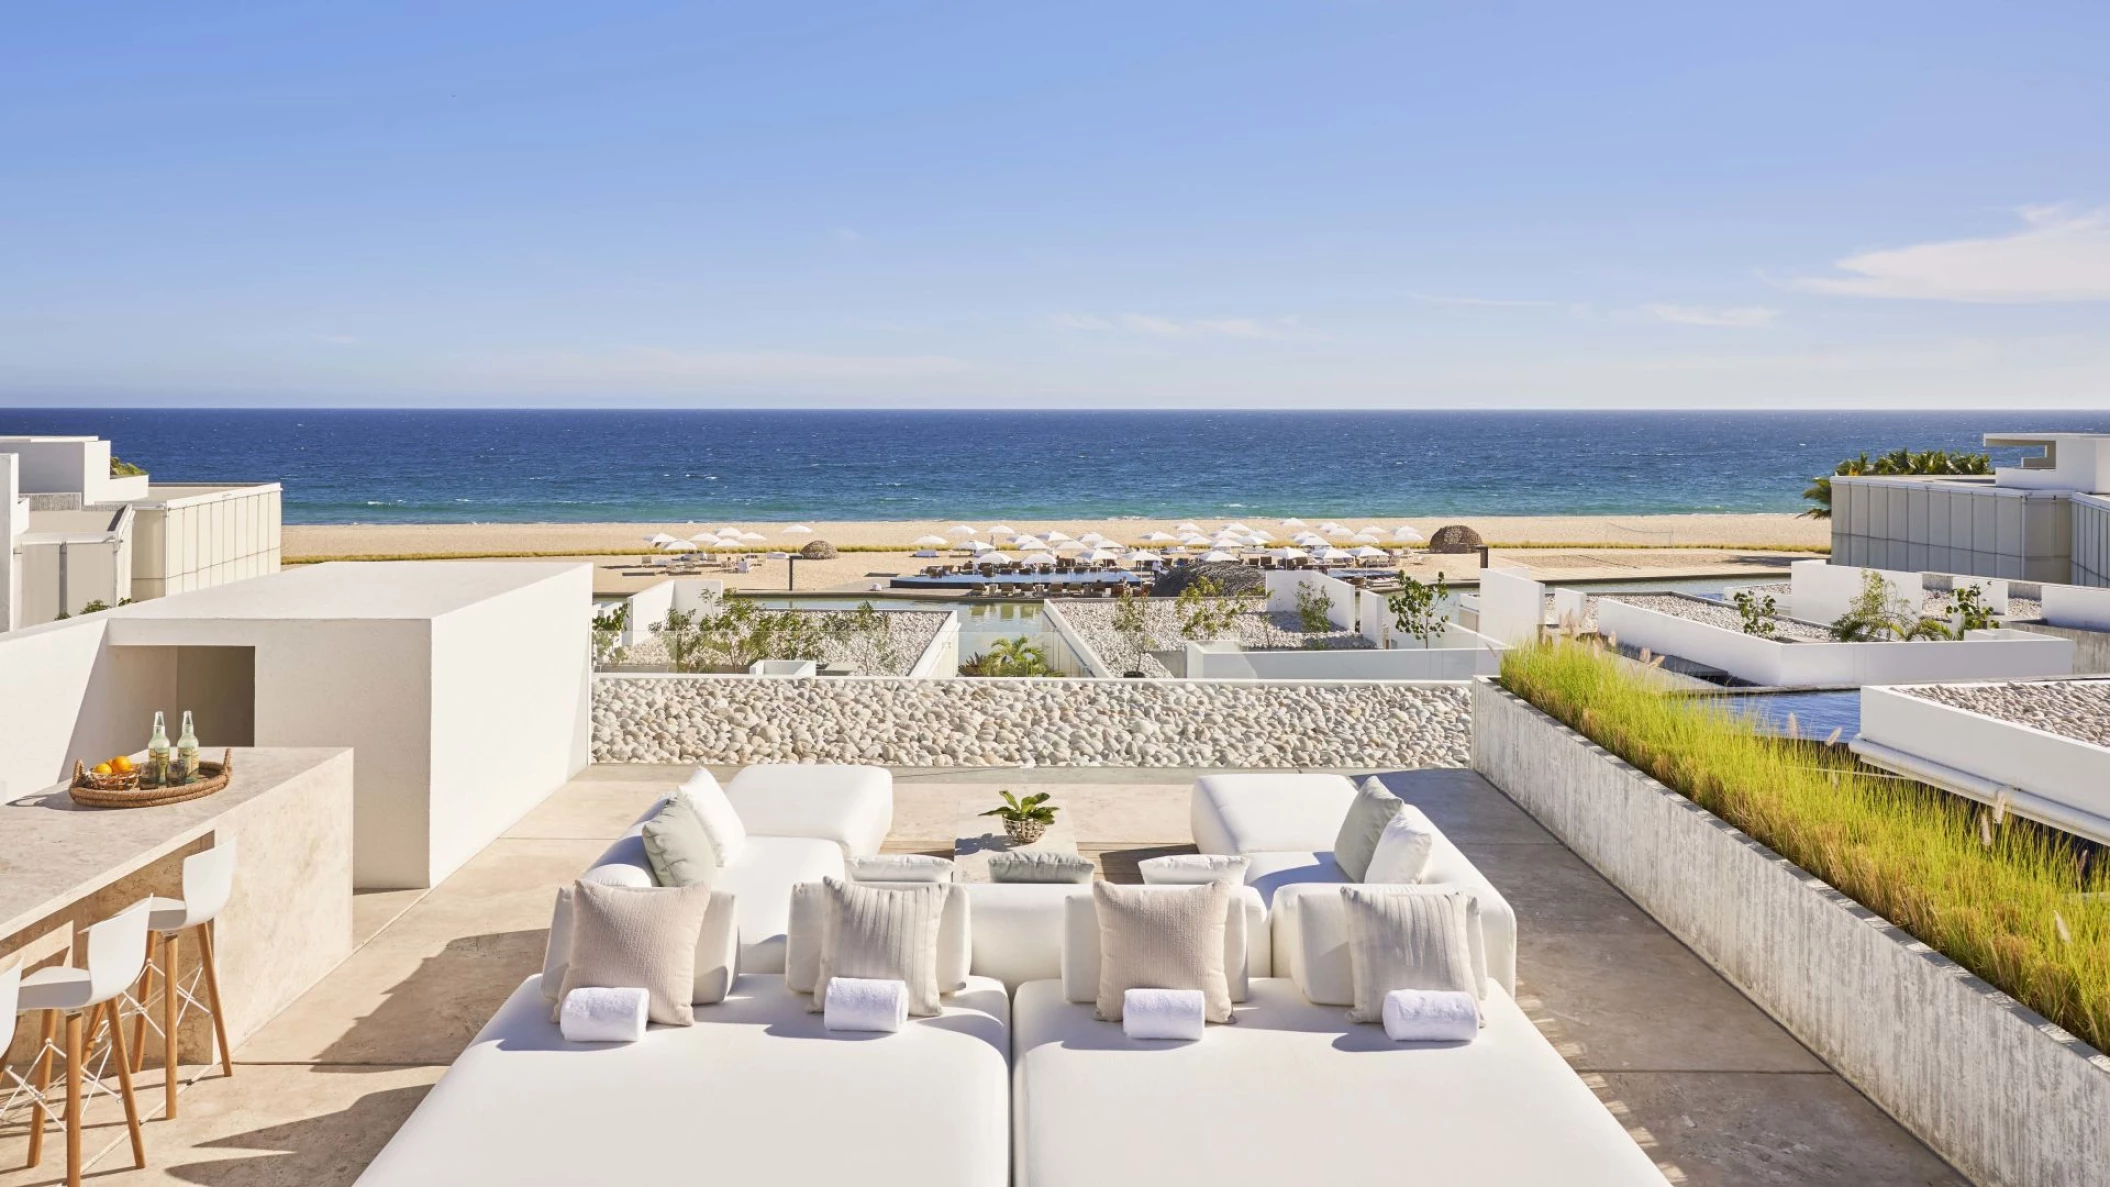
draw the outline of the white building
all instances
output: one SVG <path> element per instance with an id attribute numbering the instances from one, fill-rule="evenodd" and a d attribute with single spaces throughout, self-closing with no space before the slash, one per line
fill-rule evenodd
<path id="1" fill-rule="evenodd" d="M 277 572 L 280 566 L 281 487 L 275 483 L 236 485 L 173 485 L 152 483 L 148 475 L 114 473 L 110 443 L 95 437 L 0 437 L 0 500 L 4 500 L 5 549 L 0 551 L 0 631 L 77 615 L 97 603 L 108 607 Z"/>

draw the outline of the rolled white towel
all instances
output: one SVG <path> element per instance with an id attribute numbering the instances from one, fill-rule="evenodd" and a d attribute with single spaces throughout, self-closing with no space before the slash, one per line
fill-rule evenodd
<path id="1" fill-rule="evenodd" d="M 1388 992 L 1381 1007 L 1384 1028 L 1390 1040 L 1424 1042 L 1443 1041 L 1468 1042 L 1477 1037 L 1480 1024 L 1478 1003 L 1471 993 L 1462 991 L 1401 989 Z"/>
<path id="2" fill-rule="evenodd" d="M 590 987 L 574 989 L 565 995 L 560 1011 L 560 1032 L 568 1042 L 635 1042 L 645 1037 L 650 994 L 643 988 Z"/>
<path id="3" fill-rule="evenodd" d="M 1205 1003 L 1202 991 L 1153 988 L 1131 988 L 1124 993 L 1122 1023 L 1125 1035 L 1131 1039 L 1196 1041 L 1203 1037 L 1205 1025 Z"/>
<path id="4" fill-rule="evenodd" d="M 829 980 L 825 996 L 824 1025 L 828 1030 L 893 1033 L 900 1030 L 908 1017 L 908 989 L 904 981 L 858 978 L 836 977 Z"/>

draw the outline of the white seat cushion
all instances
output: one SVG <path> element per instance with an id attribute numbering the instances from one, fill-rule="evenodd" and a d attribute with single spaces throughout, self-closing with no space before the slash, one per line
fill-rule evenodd
<path id="1" fill-rule="evenodd" d="M 1004 1187 L 1009 1178 L 1008 1004 L 1001 984 L 981 978 L 947 1001 L 940 1017 L 911 1019 L 898 1034 L 833 1034 L 778 977 L 742 975 L 724 1004 L 697 1008 L 694 1027 L 651 1029 L 642 1041 L 614 1046 L 564 1042 L 532 977 L 483 1029 L 358 1180 L 363 1187 L 458 1187 L 466 1183 L 542 1187 L 695 1182 L 854 1184 L 864 1187 Z"/>
<path id="2" fill-rule="evenodd" d="M 1190 820 L 1195 843 L 1202 853 L 1250 854 L 1259 852 L 1331 850 L 1356 791 L 1355 785 L 1343 776 L 1326 774 L 1257 773 L 1203 776 L 1195 781 L 1190 798 Z"/>
<path id="3" fill-rule="evenodd" d="M 804 838 L 750 835 L 739 861 L 722 868 L 715 889 L 735 894 L 740 938 L 740 973 L 781 973 L 784 968 L 784 946 L 790 911 L 791 887 L 797 883 L 818 881 L 825 877 L 843 878 L 843 851 L 831 841 Z"/>
<path id="4" fill-rule="evenodd" d="M 891 826 L 893 811 L 892 775 L 887 769 L 869 766 L 805 764 L 765 764 L 745 767 L 728 784 L 725 792 L 750 836 L 806 837 L 836 841 L 846 856 L 878 853 Z"/>
<path id="5" fill-rule="evenodd" d="M 1200 1042 L 1172 1043 L 1128 1040 L 1119 1025 L 1093 1021 L 1091 1005 L 1068 1002 L 1058 981 L 1022 985 L 1014 1002 L 1015 1183 L 1020 1187 L 1097 1187 L 1105 1183 L 1353 1183 L 1371 1180 L 1374 1168 L 1410 1168 L 1413 1183 L 1619 1187 L 1666 1182 L 1653 1164 L 1506 994 L 1490 993 L 1481 1037 L 1464 1044 L 1392 1043 L 1381 1026 L 1348 1024 L 1338 1007 L 1311 1005 L 1287 979 L 1255 979 L 1233 1026 L 1212 1027 Z"/>

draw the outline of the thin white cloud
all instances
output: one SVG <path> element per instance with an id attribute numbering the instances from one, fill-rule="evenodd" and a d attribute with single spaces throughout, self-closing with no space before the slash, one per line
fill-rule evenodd
<path id="1" fill-rule="evenodd" d="M 2110 300 L 2110 206 L 2079 213 L 2068 206 L 2020 208 L 2024 228 L 2003 236 L 1942 241 L 1860 253 L 1838 261 L 1836 267 L 1849 276 L 1801 278 L 1793 283 L 1799 288 L 1833 295 L 1985 303 L 2033 303 Z"/>
<path id="2" fill-rule="evenodd" d="M 1041 325 L 1050 329 L 1079 332 L 1123 332 L 1162 337 L 1225 337 L 1255 339 L 1280 339 L 1295 326 L 1296 319 L 1287 317 L 1267 318 L 1236 317 L 1222 318 L 1179 318 L 1160 315 L 1129 313 L 1111 317 L 1092 314 L 1060 313 L 1042 319 Z"/>
<path id="3" fill-rule="evenodd" d="M 1482 297 L 1478 296 L 1429 294 L 1416 292 L 1408 294 L 1413 300 L 1423 303 L 1447 306 L 1518 308 L 1538 308 L 1555 306 L 1559 303 L 1549 300 Z"/>
<path id="4" fill-rule="evenodd" d="M 1659 320 L 1676 324 L 1708 327 L 1750 329 L 1770 327 L 1779 319 L 1780 310 L 1758 306 L 1708 307 L 1657 303 L 1644 305 L 1644 311 Z"/>

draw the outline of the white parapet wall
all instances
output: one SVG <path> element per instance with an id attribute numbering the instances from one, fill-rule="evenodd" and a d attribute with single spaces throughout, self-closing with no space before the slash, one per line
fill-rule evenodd
<path id="1" fill-rule="evenodd" d="M 1361 591 L 1347 582 L 1321 572 L 1288 570 L 1270 570 L 1264 572 L 1266 594 L 1265 609 L 1271 613 L 1297 613 L 1300 590 L 1310 589 L 1327 599 L 1327 618 L 1335 629 L 1352 631 L 1356 629 L 1358 595 Z"/>
<path id="2" fill-rule="evenodd" d="M 1122 676 L 1122 672 L 1117 670 L 1088 643 L 1077 629 L 1060 610 L 1059 599 L 1049 599 L 1042 603 L 1041 617 L 1044 623 L 1053 628 L 1090 675 L 1097 678 L 1112 678 Z"/>
<path id="3" fill-rule="evenodd" d="M 1833 565 L 1820 558 L 1791 563 L 1791 590 L 1785 609 L 1790 616 L 1810 622 L 1829 623 L 1844 615 L 1861 592 L 1866 573 L 1877 573 L 1892 589 L 1891 597 L 1904 600 L 1917 610 L 1924 597 L 1924 584 L 1920 573 Z"/>
<path id="4" fill-rule="evenodd" d="M 2110 846 L 2110 748 L 1915 696 L 1912 688 L 1861 688 L 1860 731 L 1851 748 L 1872 763 L 1986 803 L 2002 801 L 2018 814 Z"/>
<path id="5" fill-rule="evenodd" d="M 1388 649 L 1245 650 L 1234 643 L 1186 644 L 1186 676 L 1195 679 L 1224 680 L 1379 680 L 1412 681 L 1462 680 L 1499 673 L 1501 653 L 1507 648 L 1495 640 L 1453 623 L 1425 647 L 1419 639 L 1394 637 Z"/>
<path id="6" fill-rule="evenodd" d="M 1473 685 L 1472 766 L 1876 1103 L 1976 1183 L 2014 1187 L 2101 1187 L 2110 1153 L 2110 1059 L 1712 814 L 1497 686 L 1483 682 Z"/>
<path id="7" fill-rule="evenodd" d="M 1850 686 L 2053 677 L 2073 674 L 2074 645 L 2070 640 L 2009 629 L 1970 631 L 1963 640 L 1865 642 L 1783 641 L 1759 637 L 1604 597 L 1596 601 L 1597 630 L 1627 646 L 1678 657 L 1720 670 L 1752 684 L 1777 687 Z"/>
<path id="8" fill-rule="evenodd" d="M 2047 624 L 2069 629 L 2110 632 L 2110 588 L 2052 584 L 2045 584 L 2040 588 L 2043 619 Z"/>
<path id="9" fill-rule="evenodd" d="M 1196 681 L 1075 678 L 963 678 L 952 680 L 863 677 L 762 680 L 744 676 L 603 674 L 594 679 L 592 750 L 595 762 L 737 764 L 760 762 L 816 762 L 914 766 L 1098 766 L 1282 768 L 1316 766 L 1395 768 L 1462 765 L 1468 754 L 1466 688 L 1461 683 Z"/>
<path id="10" fill-rule="evenodd" d="M 1479 573 L 1479 633 L 1507 645 L 1520 645 L 1535 641 L 1545 621 L 1544 585 L 1520 569 L 1490 568 Z"/>
<path id="11" fill-rule="evenodd" d="M 933 637 L 907 674 L 910 678 L 929 679 L 959 679 L 961 626 L 958 611 L 948 613 L 947 621 Z"/>

